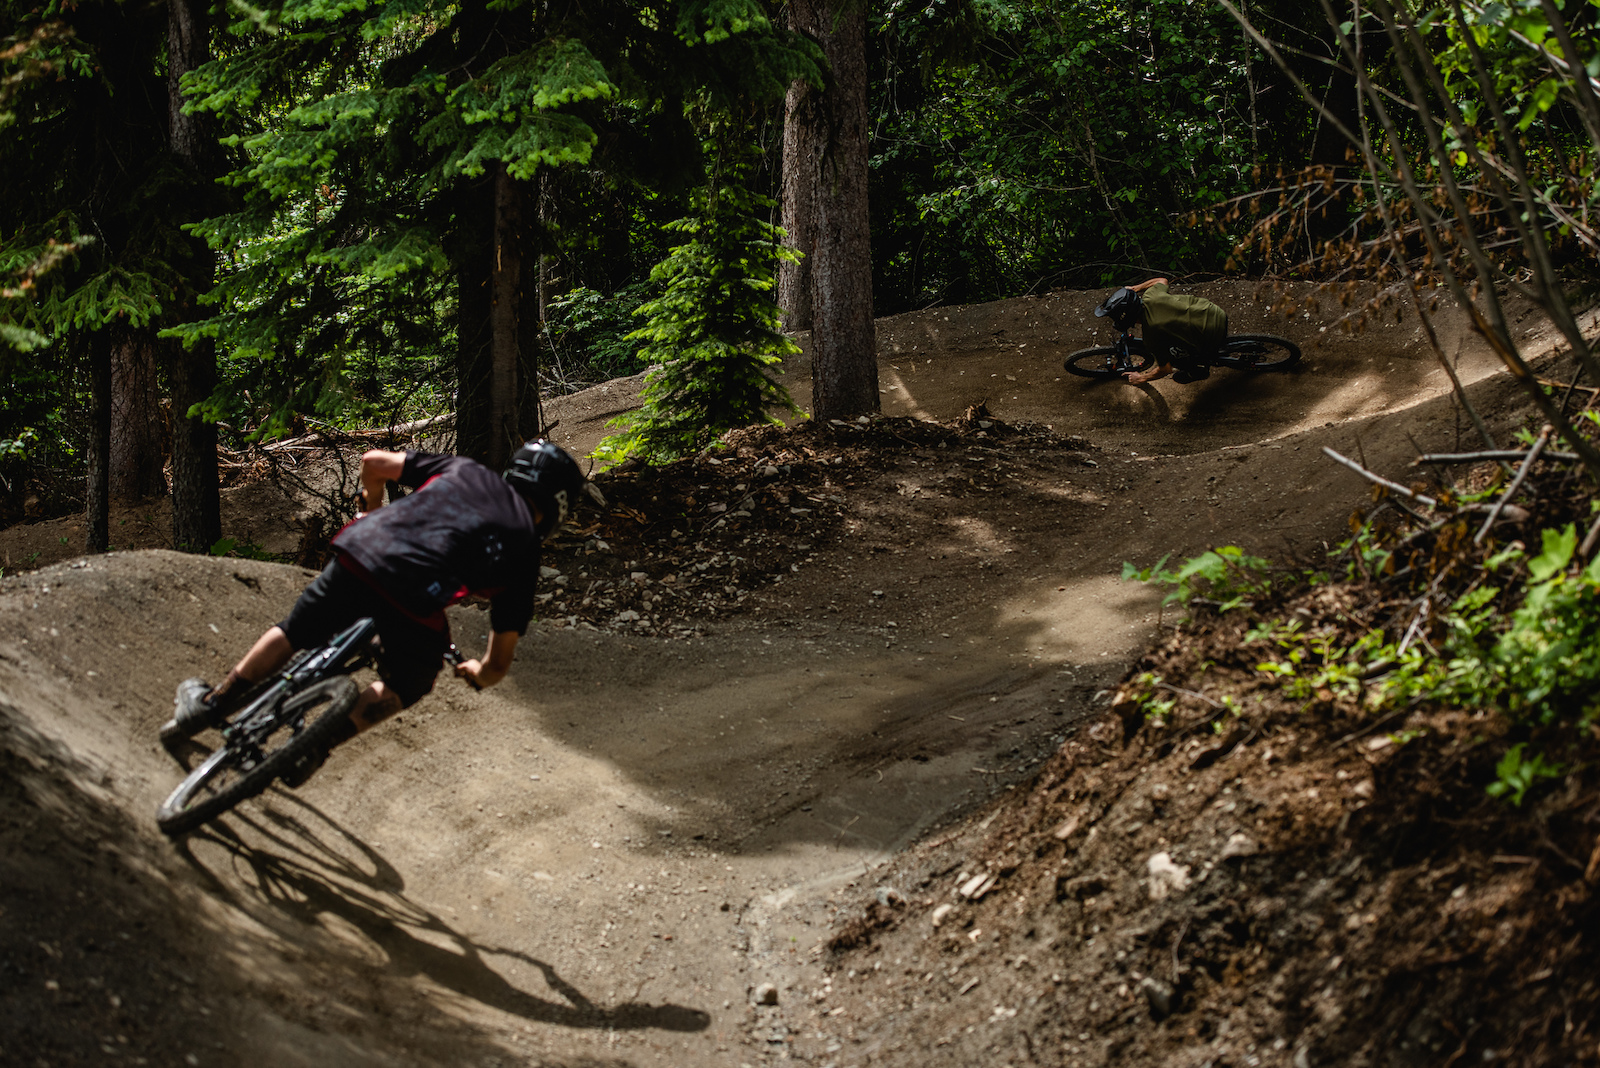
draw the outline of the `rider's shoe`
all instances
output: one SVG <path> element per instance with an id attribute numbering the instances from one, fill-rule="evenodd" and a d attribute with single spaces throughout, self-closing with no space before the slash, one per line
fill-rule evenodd
<path id="1" fill-rule="evenodd" d="M 161 742 L 169 748 L 210 727 L 218 725 L 234 710 L 235 701 L 230 701 L 228 695 L 217 698 L 213 688 L 201 678 L 184 679 L 177 688 L 173 718 L 162 725 L 159 732 Z"/>
<path id="2" fill-rule="evenodd" d="M 1175 371 L 1172 381 L 1182 384 L 1190 383 L 1208 378 L 1210 373 L 1210 367 L 1203 365 L 1196 365 L 1181 368 Z"/>

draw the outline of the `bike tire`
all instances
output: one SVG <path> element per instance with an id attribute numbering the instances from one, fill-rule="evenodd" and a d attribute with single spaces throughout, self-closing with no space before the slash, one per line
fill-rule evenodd
<path id="1" fill-rule="evenodd" d="M 1241 370 L 1272 371 L 1286 369 L 1299 361 L 1302 355 L 1299 346 L 1285 338 L 1273 335 L 1259 334 L 1241 334 L 1228 337 L 1223 349 L 1213 360 L 1217 365 Z"/>
<path id="2" fill-rule="evenodd" d="M 1068 355 L 1063 364 L 1064 369 L 1070 373 L 1083 377 L 1100 380 L 1120 379 L 1128 371 L 1142 372 L 1152 366 L 1151 358 L 1143 351 L 1129 351 L 1127 365 L 1119 366 L 1116 347 L 1107 346 L 1087 349 Z"/>
<path id="3" fill-rule="evenodd" d="M 263 746 L 261 759 L 246 767 L 241 765 L 251 754 L 227 744 L 210 755 L 175 789 L 157 811 L 157 824 L 166 835 L 175 837 L 187 834 L 231 809 L 239 803 L 260 794 L 301 755 L 328 742 L 353 707 L 360 691 L 356 683 L 345 675 L 315 683 L 285 697 L 275 715 L 277 721 Z M 303 719 L 300 731 L 292 729 L 298 713 Z"/>

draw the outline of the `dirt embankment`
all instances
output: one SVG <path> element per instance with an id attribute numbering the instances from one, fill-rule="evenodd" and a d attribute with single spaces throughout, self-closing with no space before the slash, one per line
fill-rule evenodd
<path id="1" fill-rule="evenodd" d="M 1397 472 L 1415 447 L 1455 446 L 1462 424 L 1410 318 L 1346 337 L 1328 310 L 1283 324 L 1225 285 L 1236 326 L 1329 340 L 1295 374 L 1251 378 L 1220 371 L 1198 386 L 1087 384 L 1059 372 L 1060 356 L 1093 342 L 1090 294 L 1066 294 L 901 317 L 880 324 L 885 419 L 862 425 L 745 432 L 725 454 L 655 471 L 617 471 L 603 481 L 610 507 L 586 512 L 549 558 L 548 598 L 508 681 L 480 696 L 446 679 L 425 703 L 342 749 L 303 790 L 273 792 L 175 850 L 156 836 L 149 815 L 181 772 L 153 741 L 178 678 L 218 674 L 292 603 L 308 572 L 261 561 L 124 551 L 8 577 L 0 585 L 0 719 L 5 723 L 0 1063 L 741 1065 L 795 1057 L 831 1065 L 1023 1063 L 1035 1039 L 1065 1054 L 1202 1063 L 1228 1015 L 1204 1025 L 1181 996 L 1159 1044 L 1104 1046 L 1099 1014 L 1130 1011 L 1120 985 L 1174 977 L 1125 946 L 1121 917 L 1141 915 L 1135 853 L 1164 851 L 1217 898 L 1291 927 L 1316 911 L 1298 890 L 1243 898 L 1242 884 L 1295 862 L 1247 825 L 1261 852 L 1217 860 L 1214 840 L 1291 781 L 1254 741 L 1236 759 L 1180 775 L 1178 749 L 1146 765 L 1096 724 L 1106 696 L 1158 633 L 1156 596 L 1117 577 L 1121 564 L 1230 542 L 1281 559 L 1337 539 L 1361 484 L 1319 456 L 1325 443 Z M 1252 1021 L 1272 997 L 1300 998 L 1311 971 L 1276 989 L 1215 942 L 1216 917 L 1176 937 L 1178 981 L 1213 957 Z M 1016 871 L 936 929 L 939 967 L 923 963 L 924 902 L 1016 855 Z M 1325 1047 L 1303 1011 L 1277 1008 L 1270 1040 L 1226 1047 L 1237 1062 L 1309 1059 Z M 1444 331 L 1481 404 L 1503 428 L 1521 412 L 1487 357 L 1449 316 Z M 1360 781 L 1336 761 L 1292 779 L 1309 834 Z M 886 915 L 909 916 L 839 959 L 819 950 L 885 880 Z M 628 402 L 625 383 L 560 402 L 570 445 L 598 440 L 607 408 Z M 76 535 L 66 521 L 0 532 L 14 561 Z M 227 534 L 242 538 L 294 506 L 235 500 Z M 1166 958 L 1183 918 L 1157 905 L 1137 951 Z M 454 613 L 455 638 L 470 651 L 482 641 L 484 614 L 468 606 Z M 1376 894 L 1368 865 L 1341 876 L 1350 895 Z M 1062 822 L 1093 794 L 1089 822 L 1057 839 Z M 1271 951 L 1298 959 L 1317 939 L 1295 934 Z M 1053 982 L 1093 971 L 1108 993 Z M 1082 1013 L 1051 998 L 1082 989 Z M 908 967 L 924 992 L 904 1007 Z M 754 1004 L 766 983 L 779 1003 Z"/>

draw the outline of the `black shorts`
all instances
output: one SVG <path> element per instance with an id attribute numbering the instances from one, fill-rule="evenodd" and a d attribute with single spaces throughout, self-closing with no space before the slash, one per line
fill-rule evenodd
<path id="1" fill-rule="evenodd" d="M 404 615 L 376 591 L 334 559 L 303 592 L 280 627 L 296 651 L 320 645 L 361 618 L 370 617 L 376 622 L 383 648 L 378 670 L 388 687 L 401 698 L 402 708 L 411 706 L 432 690 L 450 639 L 447 631 L 436 631 Z"/>

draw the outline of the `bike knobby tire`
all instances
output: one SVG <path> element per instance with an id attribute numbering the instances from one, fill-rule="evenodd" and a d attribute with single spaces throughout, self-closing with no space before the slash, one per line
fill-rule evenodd
<path id="1" fill-rule="evenodd" d="M 318 682 L 284 698 L 275 715 L 275 723 L 258 748 L 226 743 L 198 766 L 161 805 L 157 815 L 158 826 L 168 836 L 184 835 L 228 811 L 238 804 L 265 791 L 278 776 L 288 770 L 300 756 L 326 745 L 348 715 L 360 692 L 356 682 L 344 675 Z"/>
<path id="2" fill-rule="evenodd" d="M 1301 359 L 1301 350 L 1295 343 L 1278 336 L 1262 334 L 1243 334 L 1229 336 L 1223 349 L 1214 359 L 1216 365 L 1235 369 L 1263 371 L 1287 369 Z"/>
<path id="3" fill-rule="evenodd" d="M 1104 380 L 1120 379 L 1128 371 L 1142 372 L 1152 366 L 1151 358 L 1143 351 L 1130 351 L 1126 363 L 1119 364 L 1117 348 L 1108 346 L 1082 350 L 1067 357 L 1063 365 L 1064 369 L 1072 374 L 1093 379 Z"/>

